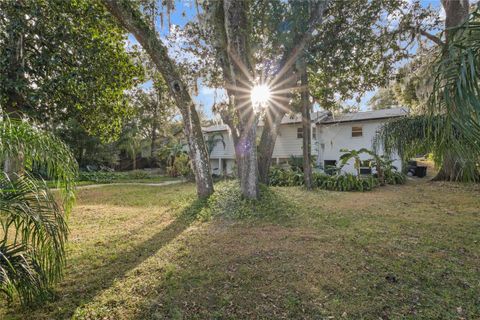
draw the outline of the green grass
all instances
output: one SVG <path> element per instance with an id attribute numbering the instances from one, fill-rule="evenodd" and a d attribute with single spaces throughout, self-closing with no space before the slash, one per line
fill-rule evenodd
<path id="1" fill-rule="evenodd" d="M 55 288 L 56 299 L 33 309 L 21 310 L 18 305 L 0 308 L 0 319 L 289 319 L 293 318 L 322 319 L 479 319 L 480 313 L 480 192 L 478 187 L 469 185 L 409 182 L 401 186 L 389 186 L 365 193 L 316 191 L 308 192 L 299 187 L 262 189 L 264 197 L 259 202 L 243 201 L 232 190 L 232 182 L 217 184 L 217 193 L 207 202 L 195 201 L 194 184 L 180 184 L 160 188 L 144 186 L 111 186 L 79 190 L 78 202 L 70 218 L 71 233 L 68 248 L 68 266 L 64 280 Z"/>

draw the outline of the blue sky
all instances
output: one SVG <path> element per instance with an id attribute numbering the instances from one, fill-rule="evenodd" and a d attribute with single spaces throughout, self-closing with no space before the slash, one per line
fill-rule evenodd
<path id="1" fill-rule="evenodd" d="M 182 0 L 180 1 L 176 1 L 175 10 L 170 14 L 171 24 L 182 27 L 189 21 L 196 18 L 197 13 L 195 5 L 195 0 Z M 211 88 L 206 87 L 202 85 L 201 80 L 199 80 L 199 94 L 193 98 L 197 104 L 202 106 L 202 109 L 207 117 L 213 117 L 211 110 L 211 108 L 214 102 L 214 97 L 215 91 Z M 366 93 L 358 104 L 361 110 L 367 110 L 367 103 L 374 94 L 374 90 Z M 439 10 L 441 6 L 440 0 L 422 0 L 421 3 L 424 7 L 431 6 Z M 160 20 L 158 17 L 157 27 L 163 37 L 169 33 L 168 22 L 165 18 L 163 26 L 160 25 Z M 138 43 L 131 34 L 128 38 L 130 43 Z M 353 105 L 357 105 L 357 103 L 353 101 L 346 101 L 346 104 Z M 144 87 L 150 87 L 152 83 L 146 83 Z"/>

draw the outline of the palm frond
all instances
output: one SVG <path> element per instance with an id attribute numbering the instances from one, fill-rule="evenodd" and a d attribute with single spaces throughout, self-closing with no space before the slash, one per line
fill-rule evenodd
<path id="1" fill-rule="evenodd" d="M 466 136 L 462 128 L 449 121 L 447 115 L 438 115 L 434 116 L 422 115 L 417 115 L 394 120 L 386 123 L 378 130 L 373 142 L 374 150 L 378 150 L 382 149 L 387 155 L 396 152 L 399 154 L 404 162 L 418 155 L 423 154 L 432 153 L 434 158 L 435 163 L 439 166 L 443 164 L 445 155 L 449 154 L 458 162 L 457 164 L 461 169 L 458 173 L 460 176 L 453 180 L 467 181 L 478 181 L 479 177 L 478 168 L 479 155 L 478 151 L 479 145 L 479 140 L 473 140 Z"/>
<path id="2" fill-rule="evenodd" d="M 74 195 L 75 179 L 78 173 L 78 165 L 73 155 L 67 146 L 58 138 L 22 120 L 12 119 L 5 116 L 0 122 L 0 164 L 9 158 L 16 158 L 21 154 L 24 159 L 24 164 L 27 170 L 42 168 L 46 171 L 49 179 L 53 180 L 62 192 L 66 212 L 69 212 L 75 199 Z"/>
<path id="3" fill-rule="evenodd" d="M 456 169 L 450 172 L 449 180 L 464 181 L 479 181 L 478 167 L 480 156 L 480 46 L 480 13 L 477 9 L 464 24 L 450 31 L 451 36 L 443 49 L 436 51 L 436 55 L 428 67 L 427 77 L 432 79 L 432 90 L 425 108 L 419 115 L 393 121 L 385 125 L 380 129 L 374 142 L 377 148 L 382 144 L 386 152 L 397 150 L 404 160 L 417 154 L 432 152 L 437 165 Z"/>
<path id="4" fill-rule="evenodd" d="M 0 121 L 0 162 L 8 158 L 22 156 L 26 170 L 21 174 L 0 174 L 0 224 L 3 238 L 0 239 L 0 289 L 10 300 L 18 295 L 22 303 L 26 304 L 49 295 L 51 286 L 60 279 L 65 262 L 65 244 L 68 234 L 68 229 L 65 217 L 67 212 L 71 209 L 74 199 L 74 180 L 78 169 L 76 162 L 68 148 L 57 138 L 23 121 L 6 118 Z M 39 168 L 44 169 L 50 179 L 54 180 L 63 192 L 63 202 L 58 203 L 43 179 L 34 176 L 28 172 Z"/>

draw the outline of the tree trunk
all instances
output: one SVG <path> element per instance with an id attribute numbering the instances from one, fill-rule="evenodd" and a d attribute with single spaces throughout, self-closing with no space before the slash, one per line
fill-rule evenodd
<path id="1" fill-rule="evenodd" d="M 222 69 L 229 99 L 229 103 L 223 112 L 222 117 L 230 128 L 234 139 L 236 157 L 241 189 L 244 197 L 250 199 L 257 199 L 259 195 L 258 165 L 257 160 L 256 139 L 257 119 L 248 93 L 253 86 L 253 69 L 251 63 L 251 56 L 248 38 L 247 2 L 232 0 L 216 0 L 208 3 L 207 12 L 210 16 L 215 32 L 215 40 L 214 45 L 220 65 Z"/>
<path id="2" fill-rule="evenodd" d="M 213 182 L 210 168 L 209 157 L 203 137 L 200 121 L 193 101 L 184 82 L 181 77 L 174 62 L 169 58 L 167 49 L 158 37 L 154 30 L 144 21 L 140 12 L 136 9 L 128 1 L 102 0 L 108 10 L 119 22 L 126 30 L 132 33 L 143 48 L 147 52 L 168 85 L 170 92 L 174 98 L 182 116 L 184 124 L 184 131 L 188 140 L 189 148 L 189 153 L 195 177 L 198 197 L 207 197 L 213 193 Z"/>
<path id="3" fill-rule="evenodd" d="M 445 21 L 445 26 L 446 44 L 449 40 L 454 34 L 450 28 L 453 28 L 463 23 L 469 17 L 469 0 L 442 0 L 442 5 L 445 11 L 446 16 Z M 438 181 L 442 180 L 447 181 L 460 181 L 462 178 L 462 167 L 458 158 L 449 152 L 446 152 L 443 156 L 443 162 L 437 174 L 432 180 Z"/>
<path id="4" fill-rule="evenodd" d="M 303 136 L 303 163 L 304 179 L 305 187 L 310 190 L 312 187 L 312 178 L 311 155 L 311 114 L 310 116 L 311 106 L 308 87 L 308 78 L 306 65 L 304 60 L 302 59 L 301 63 L 300 78 L 302 87 L 301 96 L 301 105 Z"/>
<path id="5" fill-rule="evenodd" d="M 452 34 L 449 29 L 458 26 L 464 22 L 468 18 L 469 12 L 470 7 L 469 0 L 442 0 L 442 5 L 445 11 L 445 28 L 446 40 L 448 43 L 449 38 Z"/>
<path id="6" fill-rule="evenodd" d="M 260 142 L 258 146 L 258 160 L 259 178 L 261 182 L 268 185 L 269 183 L 269 172 L 272 162 L 272 157 L 281 121 L 285 115 L 285 111 L 281 111 L 274 108 L 268 108 L 267 113 L 265 117 L 263 130 L 261 135 Z"/>
<path id="7" fill-rule="evenodd" d="M 253 70 L 250 59 L 251 55 L 248 40 L 247 2 L 232 0 L 224 0 L 223 4 L 225 24 L 225 33 L 227 41 L 227 46 L 226 50 L 229 54 L 230 68 L 232 75 L 234 94 L 233 100 L 239 115 L 239 140 L 235 148 L 236 156 L 238 160 L 241 190 L 244 197 L 250 199 L 257 199 L 259 195 L 256 141 L 257 117 L 254 111 L 249 94 L 244 93 L 249 92 L 253 86 L 252 81 Z"/>

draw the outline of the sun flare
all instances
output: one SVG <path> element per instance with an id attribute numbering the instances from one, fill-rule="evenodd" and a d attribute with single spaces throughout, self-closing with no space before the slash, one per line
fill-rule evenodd
<path id="1" fill-rule="evenodd" d="M 268 85 L 264 84 L 259 84 L 261 85 L 256 85 L 252 88 L 251 95 L 251 99 L 252 103 L 254 106 L 263 105 L 267 103 L 270 100 L 271 96 L 271 91 Z"/>

